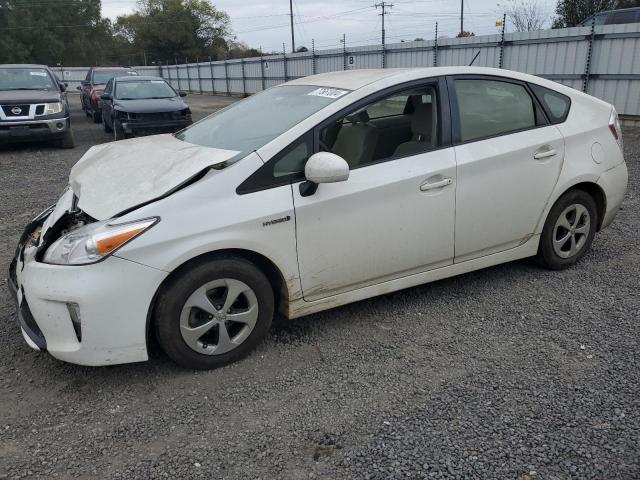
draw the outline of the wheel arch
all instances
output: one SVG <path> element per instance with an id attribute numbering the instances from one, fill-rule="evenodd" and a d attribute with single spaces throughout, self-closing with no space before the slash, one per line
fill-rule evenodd
<path id="1" fill-rule="evenodd" d="M 274 311 L 287 315 L 289 300 L 289 288 L 282 272 L 272 260 L 261 254 L 251 250 L 235 248 L 227 248 L 203 253 L 187 260 L 173 269 L 161 283 L 155 293 L 149 306 L 146 322 L 146 331 L 147 345 L 149 344 L 154 318 L 154 313 L 158 298 L 171 281 L 191 266 L 197 263 L 228 257 L 240 258 L 249 261 L 257 266 L 266 276 L 273 290 L 274 296 L 275 307 Z"/>
<path id="2" fill-rule="evenodd" d="M 596 231 L 600 230 L 606 210 L 607 201 L 605 192 L 597 183 L 589 181 L 582 181 L 584 182 L 577 183 L 566 189 L 562 194 L 558 196 L 557 200 L 570 191 L 575 190 L 582 190 L 589 194 L 595 201 L 597 209 L 598 221 Z"/>

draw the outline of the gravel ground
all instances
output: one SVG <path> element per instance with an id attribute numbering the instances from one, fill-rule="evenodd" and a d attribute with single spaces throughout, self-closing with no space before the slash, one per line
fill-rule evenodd
<path id="1" fill-rule="evenodd" d="M 90 369 L 67 364 L 28 349 L 13 318 L 14 310 L 4 279 L 0 285 L 0 478 L 259 478 L 263 479 L 350 478 L 615 479 L 640 478 L 640 403 L 639 399 L 640 235 L 640 131 L 626 131 L 625 146 L 631 181 L 623 208 L 612 227 L 597 235 L 592 250 L 577 267 L 561 272 L 543 271 L 528 261 L 517 262 L 368 300 L 291 322 L 274 325 L 270 337 L 247 360 L 210 373 L 179 370 L 158 351 L 148 363 Z M 0 148 L 0 271 L 5 272 L 21 230 L 29 219 L 55 200 L 65 184 L 70 166 L 93 144 L 110 140 L 97 126 L 87 122 L 76 107 L 73 120 L 78 147 L 70 151 L 41 146 Z"/>

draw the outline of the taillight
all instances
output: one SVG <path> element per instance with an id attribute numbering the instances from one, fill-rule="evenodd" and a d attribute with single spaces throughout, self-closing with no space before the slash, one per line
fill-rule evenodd
<path id="1" fill-rule="evenodd" d="M 621 149 L 623 149 L 623 139 L 621 127 L 618 115 L 615 109 L 613 109 L 610 117 L 609 124 L 609 128 L 616 141 Z"/>

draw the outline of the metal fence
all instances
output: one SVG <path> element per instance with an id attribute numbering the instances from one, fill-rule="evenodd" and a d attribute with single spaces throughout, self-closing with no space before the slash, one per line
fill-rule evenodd
<path id="1" fill-rule="evenodd" d="M 619 113 L 627 115 L 640 115 L 640 23 L 633 24 L 580 27 L 500 34 L 462 38 L 435 38 L 431 40 L 358 47 L 344 47 L 337 49 L 267 56 L 243 59 L 170 65 L 166 63 L 152 66 L 134 67 L 141 74 L 162 76 L 177 89 L 198 93 L 236 94 L 247 95 L 293 79 L 324 72 L 353 69 L 468 65 L 475 57 L 474 66 L 494 67 L 520 71 L 551 79 L 583 91 L 614 104 Z M 87 68 L 61 68 L 58 75 L 75 88 L 86 74 Z"/>

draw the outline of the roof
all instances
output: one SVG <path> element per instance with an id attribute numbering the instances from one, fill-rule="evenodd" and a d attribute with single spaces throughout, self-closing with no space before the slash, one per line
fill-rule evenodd
<path id="1" fill-rule="evenodd" d="M 0 64 L 0 68 L 41 68 L 48 69 L 49 67 L 45 65 L 33 64 Z"/>
<path id="2" fill-rule="evenodd" d="M 132 71 L 135 69 L 128 67 L 91 67 L 91 70 L 96 71 Z"/>
<path id="3" fill-rule="evenodd" d="M 286 83 L 292 85 L 305 85 L 352 90 L 356 90 L 377 83 L 391 84 L 437 76 L 466 74 L 499 76 L 508 77 L 525 81 L 534 81 L 540 84 L 553 84 L 548 81 L 539 77 L 519 72 L 503 69 L 483 67 L 452 66 L 450 67 L 403 68 L 351 70 L 331 72 L 301 78 Z M 560 85 L 554 82 L 556 91 L 562 89 Z"/>
<path id="4" fill-rule="evenodd" d="M 129 76 L 115 77 L 116 80 L 120 82 L 135 81 L 141 81 L 139 80 L 148 81 L 164 81 L 164 79 L 160 77 L 154 76 L 145 76 L 136 75 L 132 76 Z"/>

